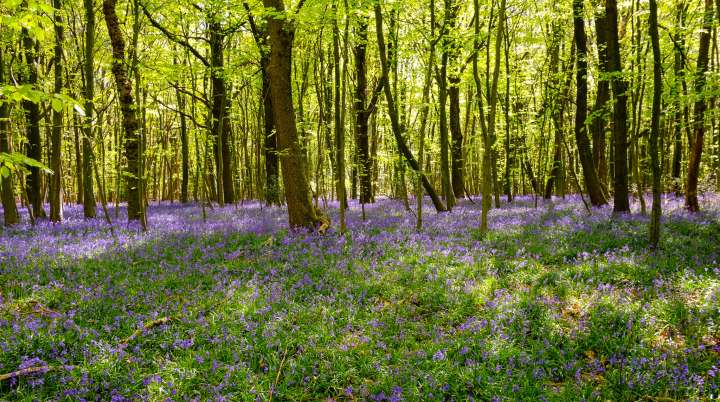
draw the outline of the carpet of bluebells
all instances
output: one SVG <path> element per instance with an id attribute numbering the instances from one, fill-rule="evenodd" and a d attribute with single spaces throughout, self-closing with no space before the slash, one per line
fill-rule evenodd
<path id="1" fill-rule="evenodd" d="M 720 195 L 702 196 L 703 213 L 692 215 L 683 210 L 681 198 L 665 197 L 661 251 L 651 252 L 647 246 L 647 217 L 641 215 L 635 202 L 633 215 L 614 217 L 609 207 L 586 212 L 580 198 L 537 200 L 523 197 L 490 212 L 491 232 L 483 238 L 478 233 L 480 206 L 465 200 L 451 213 L 435 214 L 427 203 L 422 232 L 414 230 L 415 216 L 398 200 L 384 199 L 367 207 L 364 221 L 357 205 L 351 201 L 346 235 L 287 232 L 286 210 L 254 203 L 208 210 L 205 220 L 199 205 L 151 204 L 147 233 L 127 224 L 120 209 L 113 234 L 103 219 L 83 220 L 81 207 L 68 206 L 63 224 L 43 222 L 4 230 L 0 235 L 0 375 L 28 368 L 32 371 L 0 381 L 0 400 L 196 401 L 345 400 L 395 401 L 406 400 L 705 400 L 718 397 L 720 378 Z"/>

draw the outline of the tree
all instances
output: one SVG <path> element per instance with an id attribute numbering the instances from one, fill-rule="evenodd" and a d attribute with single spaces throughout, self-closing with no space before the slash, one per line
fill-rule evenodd
<path id="1" fill-rule="evenodd" d="M 586 186 L 592 205 L 599 206 L 607 203 L 593 162 L 589 139 L 586 131 L 587 109 L 587 41 L 584 20 L 584 7 L 583 0 L 573 0 L 573 17 L 574 37 L 577 55 L 576 60 L 576 103 L 575 126 L 574 131 Z"/>
<path id="2" fill-rule="evenodd" d="M 606 140 L 605 135 L 607 126 L 606 121 L 607 106 L 610 100 L 610 85 L 607 78 L 608 70 L 608 59 L 607 16 L 603 13 L 597 13 L 595 16 L 595 25 L 598 59 L 598 72 L 596 98 L 592 113 L 590 128 L 592 134 L 593 150 L 593 160 L 599 179 L 603 186 L 603 190 L 607 188 L 607 162 L 605 154 L 606 150 Z"/>
<path id="3" fill-rule="evenodd" d="M 660 220 L 662 212 L 661 207 L 661 176 L 658 149 L 658 140 L 660 129 L 660 121 L 662 89 L 662 62 L 658 29 L 658 13 L 656 0 L 649 0 L 649 7 L 650 11 L 648 23 L 652 45 L 653 59 L 653 98 L 651 124 L 650 139 L 650 151 L 651 161 L 653 202 L 652 207 L 650 227 L 650 244 L 653 249 L 658 247 L 660 236 Z"/>
<path id="4" fill-rule="evenodd" d="M 83 71 L 84 76 L 85 116 L 83 128 L 82 151 L 82 180 L 83 210 L 85 218 L 92 218 L 96 217 L 96 202 L 93 181 L 94 151 L 93 153 L 94 130 L 93 124 L 94 112 L 95 81 L 94 66 L 95 40 L 95 12 L 94 8 L 95 4 L 94 0 L 83 0 L 85 11 L 86 22 L 85 29 L 85 45 Z"/>
<path id="5" fill-rule="evenodd" d="M 611 83 L 614 98 L 613 129 L 613 146 L 614 180 L 613 184 L 614 196 L 613 212 L 618 213 L 630 212 L 628 182 L 628 162 L 627 95 L 627 82 L 622 76 L 622 65 L 621 60 L 618 27 L 618 13 L 616 0 L 606 0 L 608 67 L 608 73 L 612 74 Z"/>
<path id="6" fill-rule="evenodd" d="M 145 220 L 142 195 L 140 189 L 141 181 L 140 160 L 140 137 L 138 131 L 138 123 L 135 111 L 136 107 L 132 92 L 132 86 L 128 76 L 126 65 L 125 42 L 115 8 L 117 0 L 103 0 L 103 12 L 111 43 L 113 60 L 112 65 L 112 72 L 114 76 L 122 117 L 122 126 L 124 130 L 124 150 L 127 166 L 123 173 L 125 182 L 125 186 L 128 205 L 127 207 L 128 221 L 140 221 L 145 227 Z"/>
<path id="7" fill-rule="evenodd" d="M 40 132 L 40 113 L 38 103 L 33 100 L 26 99 L 22 102 L 25 113 L 26 121 L 27 144 L 26 147 L 28 157 L 37 161 L 42 161 L 42 146 Z M 37 56 L 40 50 L 39 43 L 31 37 L 27 29 L 23 28 L 21 35 L 25 59 L 25 82 L 33 87 L 37 87 L 38 79 Z M 46 216 L 43 206 L 42 179 L 42 173 L 40 169 L 36 167 L 30 167 L 30 173 L 26 179 L 26 183 L 28 198 L 32 209 L 32 213 L 35 218 L 42 218 Z"/>
<path id="8" fill-rule="evenodd" d="M 260 54 L 260 62 L 262 78 L 262 84 L 261 95 L 263 115 L 263 143 L 265 163 L 265 192 L 264 190 L 265 202 L 269 205 L 280 205 L 279 161 L 277 151 L 277 136 L 275 130 L 274 116 L 270 90 L 270 82 L 268 69 L 270 61 L 270 53 L 268 49 L 267 37 L 268 37 L 266 25 L 259 26 L 253 15 L 247 2 L 243 2 L 243 6 L 248 13 L 248 20 L 252 34 Z"/>
<path id="9" fill-rule="evenodd" d="M 455 197 L 452 186 L 449 159 L 449 138 L 447 108 L 448 92 L 448 65 L 450 57 L 452 42 L 450 35 L 450 29 L 454 27 L 455 21 L 455 7 L 452 0 L 446 0 L 444 22 L 440 34 L 442 38 L 442 48 L 440 68 L 437 74 L 439 109 L 439 121 L 440 163 L 440 170 L 442 193 L 448 209 L 452 209 L 455 203 Z"/>
<path id="10" fill-rule="evenodd" d="M 50 187 L 50 220 L 57 223 L 63 219 L 62 198 L 62 143 L 63 121 L 63 113 L 64 105 L 58 101 L 59 105 L 53 105 L 53 121 L 51 145 L 51 168 L 55 173 L 51 176 Z M 64 31 L 62 13 L 62 9 L 63 5 L 62 0 L 53 0 L 53 6 L 55 10 L 54 22 L 55 38 L 55 42 L 53 62 L 54 66 L 54 90 L 57 95 L 63 90 L 63 51 Z"/>
<path id="11" fill-rule="evenodd" d="M 336 3 L 333 3 L 333 10 L 334 14 L 333 25 L 333 49 L 334 71 L 334 119 L 335 141 L 337 176 L 338 180 L 337 185 L 337 192 L 339 203 L 340 233 L 346 232 L 345 211 L 347 202 L 346 197 L 345 166 L 345 135 L 342 123 L 341 98 L 340 93 L 341 82 L 340 53 L 338 19 L 338 12 Z"/>
<path id="12" fill-rule="evenodd" d="M 2 187 L 0 194 L 0 200 L 2 204 L 4 216 L 4 226 L 10 226 L 19 223 L 20 219 L 18 212 L 14 194 L 14 187 L 13 172 L 5 166 L 0 167 L 0 184 Z M 10 108 L 8 102 L 0 96 L 0 153 L 10 154 L 10 141 L 9 137 L 10 129 L 9 124 Z M 0 85 L 6 85 L 5 71 L 4 47 L 0 45 Z"/>
<path id="13" fill-rule="evenodd" d="M 705 123 L 704 119 L 707 108 L 707 102 L 703 93 L 707 81 L 706 72 L 708 71 L 709 51 L 714 14 L 713 5 L 713 0 L 705 0 L 703 23 L 703 28 L 700 34 L 699 46 L 695 76 L 695 91 L 696 99 L 693 112 L 693 136 L 690 145 L 690 151 L 687 178 L 685 206 L 690 212 L 697 212 L 700 210 L 697 193 L 698 182 L 700 171 L 700 165 L 703 148 L 705 128 Z"/>
<path id="14" fill-rule="evenodd" d="M 445 212 L 447 209 L 438 196 L 436 191 L 426 176 L 421 170 L 419 165 L 406 143 L 402 135 L 403 130 L 400 124 L 398 112 L 392 90 L 388 84 L 389 76 L 389 66 L 383 30 L 383 22 L 381 6 L 381 2 L 379 0 L 374 7 L 376 25 L 377 43 L 382 73 L 383 86 L 391 123 L 392 132 L 397 144 L 398 149 L 408 164 L 421 178 L 423 186 L 426 192 L 430 197 L 437 212 Z"/>
<path id="15" fill-rule="evenodd" d="M 368 16 L 360 14 L 355 31 L 355 45 L 353 49 L 356 85 L 353 106 L 355 117 L 355 139 L 358 162 L 358 173 L 360 186 L 360 204 L 373 203 L 372 182 L 372 162 L 370 157 L 369 124 L 370 117 L 375 110 L 377 102 L 382 91 L 384 80 L 380 80 L 373 90 L 369 103 L 367 97 L 367 66 Z"/>
<path id="16" fill-rule="evenodd" d="M 328 224 L 327 218 L 323 217 L 312 204 L 310 189 L 306 176 L 305 159 L 298 136 L 292 97 L 291 70 L 292 66 L 292 50 L 295 32 L 294 22 L 289 18 L 293 15 L 286 11 L 282 0 L 263 0 L 264 6 L 270 10 L 267 21 L 270 49 L 270 61 L 268 67 L 270 82 L 270 90 L 276 129 L 278 137 L 278 150 L 282 167 L 282 174 L 285 190 L 290 226 L 294 228 L 301 227 L 313 229 Z"/>

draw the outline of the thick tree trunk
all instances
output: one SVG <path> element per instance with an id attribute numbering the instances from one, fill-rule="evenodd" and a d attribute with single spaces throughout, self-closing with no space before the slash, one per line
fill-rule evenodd
<path id="1" fill-rule="evenodd" d="M 27 152 L 27 156 L 37 161 L 42 162 L 42 144 L 39 123 L 40 119 L 39 104 L 25 99 L 22 103 L 25 112 L 26 122 L 27 142 L 26 146 Z M 27 194 L 34 218 L 42 218 L 47 216 L 43 207 L 42 174 L 41 170 L 36 167 L 29 167 L 30 174 L 26 179 Z M 21 33 L 27 71 L 25 79 L 25 83 L 35 87 L 38 79 L 37 60 L 37 55 L 39 52 L 39 43 L 32 39 L 26 29 L 23 29 Z"/>
<path id="2" fill-rule="evenodd" d="M 653 200 L 649 233 L 650 247 L 657 248 L 660 237 L 660 220 L 662 212 L 661 207 L 661 175 L 658 150 L 658 140 L 660 128 L 660 121 L 662 89 L 662 63 L 659 39 L 657 1 L 655 0 L 649 0 L 650 13 L 648 22 L 653 52 L 653 86 L 654 84 L 651 124 L 651 129 L 649 141 L 651 158 L 652 186 Z"/>
<path id="3" fill-rule="evenodd" d="M 700 210 L 698 199 L 697 190 L 704 139 L 705 129 L 705 125 L 704 118 L 707 107 L 707 103 L 703 93 L 707 79 L 706 74 L 708 68 L 711 34 L 714 16 L 714 8 L 713 0 L 705 0 L 704 16 L 703 21 L 703 29 L 700 35 L 695 81 L 695 94 L 697 98 L 694 105 L 693 116 L 693 137 L 691 143 L 687 176 L 686 194 L 685 207 L 692 212 L 696 212 Z"/>
<path id="4" fill-rule="evenodd" d="M 383 24 L 381 6 L 380 1 L 374 5 L 376 24 L 376 28 L 378 48 L 380 55 L 380 62 L 382 69 L 382 79 L 384 83 L 383 87 L 390 117 L 393 135 L 397 143 L 398 149 L 408 164 L 417 174 L 421 175 L 422 184 L 425 190 L 431 198 L 437 212 L 445 212 L 446 208 L 438 196 L 434 188 L 421 169 L 402 136 L 403 129 L 401 127 L 398 113 L 391 87 L 388 82 L 389 78 L 389 66 L 383 31 Z"/>
<path id="5" fill-rule="evenodd" d="M 50 190 L 49 194 L 50 206 L 50 220 L 53 222 L 59 222 L 63 219 L 62 170 L 62 146 L 63 114 L 64 104 L 58 110 L 53 107 L 51 145 L 51 168 L 54 173 L 50 179 Z M 54 91 L 57 95 L 62 91 L 63 83 L 63 50 L 62 45 L 64 38 L 64 28 L 62 16 L 63 10 L 62 0 L 53 0 L 53 6 L 55 10 L 54 22 L 55 40 L 53 64 L 54 64 Z"/>
<path id="6" fill-rule="evenodd" d="M 597 206 L 606 204 L 607 202 L 603 193 L 599 179 L 593 163 L 592 152 L 585 124 L 587 115 L 587 42 L 585 30 L 584 15 L 584 7 L 583 0 L 573 0 L 573 14 L 574 36 L 577 54 L 576 61 L 576 84 L 577 88 L 576 99 L 575 134 L 580 160 L 583 170 L 585 182 L 590 198 L 592 205 Z"/>
<path id="7" fill-rule="evenodd" d="M 451 209 L 455 203 L 455 199 L 451 181 L 449 154 L 449 135 L 447 109 L 448 91 L 448 68 L 450 48 L 453 44 L 449 37 L 450 30 L 454 24 L 454 8 L 451 0 L 445 0 L 445 22 L 441 31 L 442 39 L 442 46 L 441 63 L 439 73 L 437 77 L 438 86 L 439 114 L 440 169 L 442 193 L 448 209 Z"/>
<path id="8" fill-rule="evenodd" d="M 228 98 L 224 67 L 224 36 L 218 22 L 211 22 L 209 26 L 210 60 L 212 92 L 212 122 L 211 127 L 214 143 L 217 189 L 217 201 L 221 206 L 225 203 L 234 203 L 235 199 L 232 177 L 232 167 L 230 143 L 230 131 L 229 116 L 230 104 Z"/>
<path id="9" fill-rule="evenodd" d="M 85 49 L 83 69 L 84 77 L 85 115 L 83 129 L 83 137 L 82 142 L 83 158 L 82 170 L 83 182 L 83 213 L 86 218 L 92 218 L 96 217 L 96 204 L 93 181 L 93 171 L 94 161 L 93 142 L 94 136 L 93 123 L 94 105 L 93 101 L 94 95 L 94 71 L 95 23 L 94 0 L 84 0 L 85 14 L 86 18 L 85 35 Z"/>
<path id="10" fill-rule="evenodd" d="M 605 189 L 607 188 L 607 175 L 606 144 L 605 131 L 607 126 L 606 123 L 607 105 L 610 99 L 610 86 L 609 82 L 605 76 L 608 72 L 607 31 L 607 17 L 604 15 L 596 15 L 595 20 L 598 54 L 598 69 L 599 75 L 597 81 L 597 91 L 595 103 L 592 113 L 590 128 L 592 134 L 593 148 L 593 160 L 599 179 Z"/>
<path id="11" fill-rule="evenodd" d="M 277 135 L 275 131 L 274 115 L 272 101 L 270 91 L 270 85 L 268 69 L 270 61 L 269 55 L 261 54 L 262 80 L 263 124 L 264 142 L 265 172 L 266 181 L 265 182 L 265 202 L 269 205 L 280 205 L 279 162 L 277 152 Z M 260 51 L 265 53 L 265 50 Z"/>
<path id="12" fill-rule="evenodd" d="M 6 175 L 0 175 L 0 184 L 2 187 L 0 194 L 0 201 L 2 202 L 4 217 L 4 225 L 8 226 L 16 224 L 20 221 L 14 194 L 14 186 L 13 173 L 9 170 Z M 8 103 L 0 101 L 0 152 L 10 153 L 10 140 L 9 136 L 10 132 L 9 121 L 10 109 Z M 6 85 L 5 70 L 5 62 L 3 56 L 3 47 L 0 46 L 0 85 Z"/>
<path id="13" fill-rule="evenodd" d="M 367 107 L 367 78 L 366 69 L 367 37 L 368 23 L 367 18 L 361 18 L 357 25 L 356 34 L 356 44 L 353 50 L 356 73 L 356 82 L 354 106 L 355 118 L 355 136 L 356 150 L 358 162 L 358 170 L 360 193 L 360 203 L 363 204 L 375 202 L 372 195 L 372 165 L 370 157 L 369 130 L 369 120 L 372 110 Z"/>
<path id="14" fill-rule="evenodd" d="M 112 69 L 116 84 L 122 117 L 122 125 L 124 132 L 124 151 L 127 162 L 127 166 L 123 175 L 125 180 L 127 203 L 128 221 L 138 220 L 144 223 L 142 200 L 140 188 L 140 137 L 138 131 L 138 123 L 135 111 L 135 104 L 132 92 L 132 87 L 125 64 L 125 43 L 118 18 L 115 10 L 116 0 L 103 0 L 103 11 L 112 47 L 112 54 L 113 58 Z"/>
<path id="15" fill-rule="evenodd" d="M 282 167 L 282 173 L 288 209 L 289 223 L 291 227 L 317 228 L 324 220 L 312 204 L 310 187 L 306 177 L 305 158 L 298 136 L 292 97 L 291 71 L 292 67 L 292 50 L 294 38 L 294 28 L 291 21 L 286 20 L 283 0 L 263 0 L 264 6 L 273 9 L 273 13 L 268 16 L 267 23 L 271 55 L 268 70 L 270 81 L 270 89 L 274 115 L 278 138 L 278 150 Z"/>
<path id="16" fill-rule="evenodd" d="M 628 167 L 627 90 L 628 92 L 627 82 L 623 77 L 618 75 L 622 74 L 618 26 L 618 13 L 616 0 L 606 0 L 606 5 L 608 56 L 608 71 L 614 75 L 611 81 L 613 95 L 615 100 L 613 118 L 613 140 L 614 150 L 613 154 L 614 164 L 614 203 L 613 212 L 618 213 L 630 212 L 629 198 Z"/>

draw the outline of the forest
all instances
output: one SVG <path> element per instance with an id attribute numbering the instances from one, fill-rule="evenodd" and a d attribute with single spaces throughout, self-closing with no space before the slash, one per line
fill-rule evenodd
<path id="1" fill-rule="evenodd" d="M 2 0 L 0 8 L 0 400 L 295 401 L 711 400 L 720 396 L 720 0 L 169 0 Z"/>

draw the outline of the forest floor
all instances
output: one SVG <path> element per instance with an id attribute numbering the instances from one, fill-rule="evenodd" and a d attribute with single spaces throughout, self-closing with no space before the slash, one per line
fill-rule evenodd
<path id="1" fill-rule="evenodd" d="M 720 379 L 720 195 L 701 197 L 702 213 L 690 216 L 677 198 L 665 198 L 661 250 L 654 254 L 647 249 L 647 218 L 638 213 L 613 219 L 610 208 L 596 209 L 589 217 L 578 197 L 542 202 L 523 197 L 490 213 L 491 233 L 483 240 L 478 233 L 480 206 L 464 201 L 450 214 L 435 214 L 427 203 L 423 232 L 414 231 L 415 217 L 397 201 L 385 199 L 366 207 L 367 220 L 362 221 L 358 206 L 351 202 L 347 235 L 287 233 L 285 209 L 264 207 L 257 203 L 208 210 L 206 222 L 198 205 L 151 205 L 148 233 L 120 223 L 112 235 L 102 219 L 83 221 L 81 207 L 68 207 L 64 224 L 39 223 L 5 230 L 0 235 L 0 375 L 28 369 L 0 380 L 0 400 L 337 400 L 639 400 L 709 399 L 719 394 Z M 121 210 L 116 222 L 125 222 Z"/>

